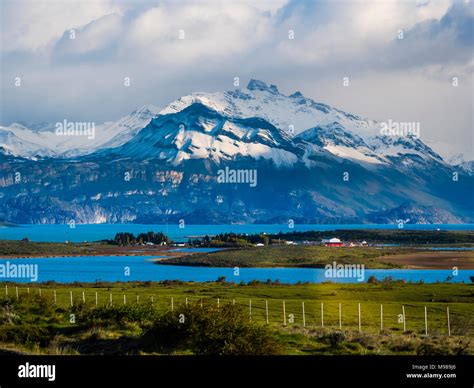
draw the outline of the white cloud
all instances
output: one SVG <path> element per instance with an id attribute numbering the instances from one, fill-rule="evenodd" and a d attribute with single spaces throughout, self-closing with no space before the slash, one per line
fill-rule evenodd
<path id="1" fill-rule="evenodd" d="M 200 58 L 212 62 L 224 58 L 232 57 L 248 51 L 270 38 L 271 26 L 270 14 L 262 10 L 262 3 L 258 9 L 248 3 L 235 3 L 227 2 L 217 7 L 212 3 L 204 3 L 181 7 L 177 3 L 156 7 L 145 12 L 135 19 L 131 24 L 124 40 L 123 47 L 126 53 L 132 53 L 151 62 L 168 63 L 178 67 L 185 65 L 190 66 L 190 62 Z M 184 39 L 179 39 L 180 30 L 184 32 Z"/>
<path id="2" fill-rule="evenodd" d="M 123 33 L 122 22 L 122 16 L 118 14 L 108 14 L 94 21 L 76 29 L 74 33 L 74 39 L 72 39 L 70 34 L 66 33 L 56 45 L 56 54 L 67 55 L 78 55 L 90 53 L 99 50 L 107 50 L 107 48 L 121 38 Z"/>
<path id="3" fill-rule="evenodd" d="M 66 30 L 79 27 L 110 13 L 119 12 L 120 8 L 110 0 L 72 1 L 64 1 L 56 0 L 48 1 L 14 0 L 6 0 L 1 2 L 2 42 L 2 51 L 33 51 L 43 49 L 61 37 Z"/>
<path id="4" fill-rule="evenodd" d="M 87 120 L 103 121 L 115 119 L 146 103 L 163 105 L 180 96 L 191 92 L 231 89 L 233 76 L 239 76 L 244 83 L 247 78 L 261 78 L 289 92 L 301 89 L 307 96 L 374 119 L 411 117 L 417 112 L 429 130 L 431 141 L 441 143 L 449 140 L 446 131 L 448 112 L 455 112 L 455 131 L 460 139 L 472 132 L 472 94 L 466 91 L 473 87 L 473 43 L 466 26 L 473 22 L 473 3 L 450 0 L 378 1 L 300 1 L 296 0 L 240 1 L 163 1 L 159 2 L 111 0 L 79 1 L 7 1 L 2 1 L 2 62 L 3 104 L 1 124 L 13 121 L 48 121 L 62 118 L 66 113 L 77 117 L 87 113 Z M 453 75 L 459 76 L 463 83 L 456 94 L 445 87 Z M 19 74 L 24 80 L 22 88 L 14 88 L 12 79 Z M 351 88 L 341 88 L 343 76 L 350 76 Z M 128 75 L 133 80 L 130 88 L 123 88 L 123 79 Z M 69 40 L 67 30 L 76 28 L 76 40 Z M 396 40 L 398 29 L 404 29 L 405 37 L 402 41 Z M 288 29 L 295 30 L 295 40 L 288 39 Z M 178 40 L 179 30 L 184 30 L 185 40 Z M 427 89 L 434 95 L 422 96 Z M 460 148 L 469 146 L 458 141 Z"/>

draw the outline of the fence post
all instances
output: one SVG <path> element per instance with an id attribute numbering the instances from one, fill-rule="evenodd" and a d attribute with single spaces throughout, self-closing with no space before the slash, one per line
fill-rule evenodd
<path id="1" fill-rule="evenodd" d="M 98 303 L 98 294 L 96 290 L 95 295 L 95 304 L 97 307 Z"/>
<path id="2" fill-rule="evenodd" d="M 200 302 L 200 306 L 202 309 L 203 305 L 203 300 L 201 297 Z"/>
<path id="3" fill-rule="evenodd" d="M 406 330 L 406 320 L 405 311 L 405 307 L 406 306 L 402 305 L 402 310 L 403 326 L 403 331 L 405 334 Z"/>
<path id="4" fill-rule="evenodd" d="M 321 326 L 323 329 L 324 325 L 324 311 L 323 302 L 321 302 Z"/>
<path id="5" fill-rule="evenodd" d="M 73 305 L 73 295 L 71 290 L 70 292 L 70 302 L 71 308 Z"/>
<path id="6" fill-rule="evenodd" d="M 136 298 L 136 303 L 139 304 L 139 295 L 137 295 Z"/>
<path id="7" fill-rule="evenodd" d="M 171 299 L 171 311 L 174 311 L 174 300 L 172 296 Z"/>
<path id="8" fill-rule="evenodd" d="M 154 303 L 154 298 L 155 297 L 151 296 L 151 300 L 152 306 Z"/>
<path id="9" fill-rule="evenodd" d="M 18 301 L 19 297 L 19 293 L 17 285 L 15 288 L 16 288 L 16 298 Z"/>
<path id="10" fill-rule="evenodd" d="M 284 323 L 285 327 L 287 323 L 286 322 L 286 314 L 285 301 L 283 301 L 283 311 Z"/>
<path id="11" fill-rule="evenodd" d="M 126 305 L 126 296 L 127 295 L 123 294 L 123 304 Z"/>
<path id="12" fill-rule="evenodd" d="M 55 306 L 57 303 L 57 295 L 56 290 L 53 291 L 54 302 Z"/>
<path id="13" fill-rule="evenodd" d="M 380 330 L 382 333 L 383 329 L 383 306 L 381 303 L 380 308 Z"/>
<path id="14" fill-rule="evenodd" d="M 450 336 L 451 335 L 450 324 L 449 306 L 447 306 L 447 322 L 448 332 L 448 336 Z"/>
<path id="15" fill-rule="evenodd" d="M 251 323 L 252 320 L 252 302 L 250 298 L 249 300 L 249 319 Z"/>
<path id="16" fill-rule="evenodd" d="M 27 294 L 31 293 L 30 292 L 30 290 L 28 286 L 27 288 Z"/>
<path id="17" fill-rule="evenodd" d="M 112 306 L 113 305 L 112 294 L 111 292 L 109 295 L 110 306 L 111 305 Z"/>
<path id="18" fill-rule="evenodd" d="M 305 327 L 305 308 L 304 301 L 302 301 L 302 307 L 303 323 L 303 327 Z"/>
<path id="19" fill-rule="evenodd" d="M 84 304 L 85 302 L 85 293 L 83 290 L 82 294 L 82 298 Z"/>
<path id="20" fill-rule="evenodd" d="M 425 335 L 428 336 L 428 329 L 427 314 L 427 308 L 428 307 L 424 306 L 425 318 Z"/>
<path id="21" fill-rule="evenodd" d="M 188 299 L 186 296 L 185 301 L 186 308 L 188 305 Z"/>
<path id="22" fill-rule="evenodd" d="M 5 295 L 7 298 L 8 294 L 8 286 L 6 283 L 5 288 Z"/>
<path id="23" fill-rule="evenodd" d="M 40 298 L 42 296 L 42 292 L 40 287 L 38 290 L 38 291 Z"/>
<path id="24" fill-rule="evenodd" d="M 269 324 L 269 319 L 268 304 L 268 300 L 265 300 L 266 317 L 266 324 Z"/>
<path id="25" fill-rule="evenodd" d="M 235 299 L 233 299 L 233 305 L 235 305 Z"/>
<path id="26" fill-rule="evenodd" d="M 361 332 L 361 307 L 359 302 L 358 304 L 358 324 L 359 332 Z"/>
<path id="27" fill-rule="evenodd" d="M 220 300 L 221 299 L 217 298 L 217 307 L 219 311 L 220 305 Z"/>
<path id="28" fill-rule="evenodd" d="M 342 312 L 341 303 L 339 303 L 339 327 L 341 331 L 342 329 Z"/>

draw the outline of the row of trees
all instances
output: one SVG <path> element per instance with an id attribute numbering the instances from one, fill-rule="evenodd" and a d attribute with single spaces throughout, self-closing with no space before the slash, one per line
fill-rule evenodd
<path id="1" fill-rule="evenodd" d="M 113 241 L 116 244 L 121 246 L 128 245 L 144 244 L 148 243 L 159 244 L 164 243 L 168 244 L 172 242 L 171 241 L 168 236 L 161 232 L 155 233 L 157 232 L 150 231 L 146 233 L 140 233 L 137 237 L 133 233 L 125 232 L 121 232 L 116 234 Z"/>
<path id="2" fill-rule="evenodd" d="M 225 233 L 221 233 L 211 237 L 207 235 L 199 239 L 188 240 L 188 244 L 191 246 L 203 246 L 207 247 L 218 246 L 241 246 L 254 245 L 260 243 L 266 245 L 270 243 L 268 236 L 263 234 L 247 234 Z"/>

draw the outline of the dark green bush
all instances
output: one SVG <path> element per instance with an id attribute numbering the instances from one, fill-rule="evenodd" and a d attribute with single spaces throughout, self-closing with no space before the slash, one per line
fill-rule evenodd
<path id="1" fill-rule="evenodd" d="M 331 332 L 329 335 L 329 340 L 331 348 L 339 348 L 346 338 L 346 336 L 344 332 L 338 331 L 334 331 L 336 332 Z"/>
<path id="2" fill-rule="evenodd" d="M 5 342 L 19 344 L 30 345 L 38 344 L 41 346 L 46 346 L 50 343 L 51 333 L 46 328 L 32 324 L 21 324 L 17 325 L 6 325 L 0 326 L 0 342 Z"/>
<path id="3" fill-rule="evenodd" d="M 417 348 L 416 353 L 417 355 L 426 356 L 442 355 L 446 355 L 450 353 L 448 348 L 442 345 L 431 343 L 423 343 Z"/>
<path id="4" fill-rule="evenodd" d="M 148 304 L 134 304 L 111 306 L 102 306 L 91 309 L 84 312 L 84 319 L 87 323 L 95 325 L 101 325 L 124 324 L 130 322 L 136 322 L 140 324 L 145 324 L 154 321 L 158 316 L 156 311 L 152 305 L 147 303 Z"/>
<path id="5" fill-rule="evenodd" d="M 268 328 L 250 322 L 248 314 L 239 307 L 234 305 L 224 305 L 219 308 L 215 306 L 194 304 L 187 306 L 182 306 L 173 312 L 168 312 L 158 319 L 155 323 L 142 337 L 143 347 L 148 350 L 168 353 L 174 351 L 189 350 L 198 355 L 264 355 L 277 354 L 279 350 L 279 344 Z"/>
<path id="6" fill-rule="evenodd" d="M 371 275 L 368 280 L 367 283 L 370 284 L 378 284 L 381 282 L 373 275 Z"/>

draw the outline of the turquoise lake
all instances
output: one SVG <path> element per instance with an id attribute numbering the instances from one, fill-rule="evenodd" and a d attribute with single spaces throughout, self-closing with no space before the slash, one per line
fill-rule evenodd
<path id="1" fill-rule="evenodd" d="M 326 278 L 324 268 L 240 268 L 239 276 L 234 276 L 234 268 L 192 267 L 164 265 L 157 265 L 152 262 L 153 257 L 147 256 L 84 256 L 82 257 L 50 258 L 20 259 L 0 259 L 0 266 L 10 264 L 36 264 L 38 271 L 38 282 L 53 280 L 60 283 L 78 282 L 113 281 L 151 281 L 172 280 L 193 281 L 197 282 L 214 281 L 221 276 L 225 276 L 227 281 L 236 282 L 256 280 L 265 281 L 269 279 L 291 284 L 302 282 L 318 283 L 328 281 L 343 283 L 357 283 L 357 278 Z M 372 274 L 378 279 L 391 277 L 409 282 L 417 282 L 421 280 L 427 283 L 442 282 L 452 275 L 452 270 L 387 269 L 374 269 L 365 271 L 364 283 Z M 470 277 L 474 275 L 474 270 L 460 270 L 457 276 L 451 277 L 450 282 L 465 282 L 470 283 Z M 31 282 L 28 278 L 5 278 L 0 278 L 1 281 Z M 127 277 L 127 267 L 130 271 Z"/>
<path id="2" fill-rule="evenodd" d="M 214 281 L 221 276 L 225 276 L 227 281 L 238 282 L 277 280 L 283 283 L 293 284 L 299 282 L 319 283 L 325 281 L 348 283 L 358 283 L 356 278 L 325 278 L 325 269 L 301 268 L 241 268 L 239 276 L 235 276 L 232 268 L 189 267 L 181 266 L 157 265 L 152 262 L 153 256 L 84 256 L 82 257 L 16 259 L 0 259 L 0 266 L 9 264 L 38 264 L 38 281 L 42 282 L 51 280 L 66 283 L 70 282 L 121 281 L 151 281 L 172 280 L 193 281 L 197 282 Z M 73 242 L 94 241 L 113 238 L 117 232 L 130 232 L 136 234 L 149 231 L 162 231 L 176 241 L 184 241 L 193 236 L 212 235 L 224 232 L 249 233 L 273 233 L 294 231 L 347 229 L 397 229 L 397 225 L 330 225 L 326 224 L 308 225 L 296 225 L 290 230 L 286 224 L 262 225 L 186 225 L 184 229 L 176 225 L 105 224 L 78 225 L 74 228 L 64 225 L 22 225 L 18 227 L 0 227 L 0 239 L 18 240 L 27 237 L 32 241 L 62 242 L 67 240 Z M 460 270 L 457 276 L 451 277 L 452 270 L 388 269 L 365 270 L 364 282 L 373 275 L 378 279 L 389 277 L 410 282 L 423 281 L 427 283 L 442 282 L 449 278 L 449 282 L 470 282 L 470 277 L 474 276 L 474 270 Z M 474 224 L 454 225 L 412 225 L 406 224 L 404 230 L 474 230 Z M 30 282 L 30 279 L 0 277 L 0 281 Z M 130 271 L 129 275 L 124 274 L 127 266 Z"/>

